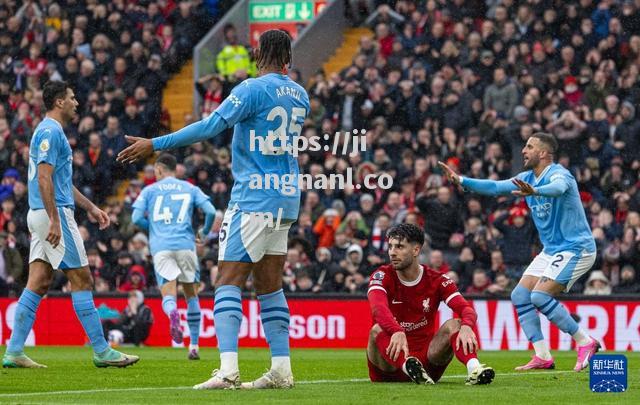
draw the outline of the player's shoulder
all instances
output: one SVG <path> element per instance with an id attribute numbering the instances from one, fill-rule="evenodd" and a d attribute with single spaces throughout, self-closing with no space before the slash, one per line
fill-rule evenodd
<path id="1" fill-rule="evenodd" d="M 432 283 L 434 282 L 438 282 L 442 279 L 443 280 L 447 280 L 448 278 L 447 276 L 440 272 L 432 268 L 425 264 L 422 264 L 423 270 L 424 268 L 423 279 L 424 279 Z"/>
<path id="2" fill-rule="evenodd" d="M 560 174 L 566 176 L 573 177 L 573 176 L 570 171 L 560 164 L 556 163 L 551 164 L 551 165 L 548 173 L 549 177 Z"/>
<path id="3" fill-rule="evenodd" d="M 570 185 L 576 181 L 572 173 L 563 166 L 559 164 L 555 163 L 551 165 L 545 177 L 547 182 L 552 182 L 559 178 L 563 179 Z"/>
<path id="4" fill-rule="evenodd" d="M 385 279 L 392 278 L 395 274 L 395 270 L 394 270 L 392 265 L 390 264 L 386 264 L 380 266 L 373 271 L 370 277 L 371 281 L 372 280 L 384 281 Z"/>
<path id="5" fill-rule="evenodd" d="M 521 180 L 528 182 L 533 178 L 531 177 L 535 177 L 532 170 L 528 170 L 521 172 L 516 175 L 515 178 Z"/>

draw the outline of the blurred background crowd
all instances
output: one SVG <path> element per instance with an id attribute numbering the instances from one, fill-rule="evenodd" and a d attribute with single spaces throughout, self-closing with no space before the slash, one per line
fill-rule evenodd
<path id="1" fill-rule="evenodd" d="M 362 37 L 353 64 L 336 74 L 303 78 L 293 69 L 289 74 L 308 89 L 312 107 L 301 136 L 332 135 L 365 129 L 367 150 L 349 157 L 320 151 L 301 153 L 299 160 L 303 174 L 342 173 L 352 167 L 360 184 L 365 175 L 387 173 L 395 179 L 390 189 L 303 190 L 299 220 L 291 229 L 283 286 L 287 292 L 362 294 L 373 269 L 388 261 L 385 231 L 403 221 L 423 227 L 428 240 L 421 255 L 422 262 L 454 278 L 464 294 L 508 297 L 527 265 L 541 248 L 524 200 L 509 196 L 494 199 L 468 193 L 447 183 L 436 163 L 442 160 L 467 176 L 505 180 L 522 170 L 521 150 L 531 133 L 544 130 L 555 135 L 561 147 L 556 160 L 574 174 L 598 247 L 598 259 L 591 272 L 575 284 L 571 293 L 597 295 L 640 293 L 636 271 L 640 265 L 640 121 L 635 114 L 640 100 L 640 1 L 474 0 L 375 1 L 350 0 L 349 11 L 354 25 L 368 24 L 375 34 Z M 131 225 L 130 206 L 144 186 L 155 182 L 152 166 L 123 167 L 113 159 L 124 146 L 124 133 L 156 136 L 167 132 L 169 117 L 161 109 L 162 86 L 190 55 L 185 54 L 222 14 L 225 5 L 204 1 L 0 1 L 0 170 L 3 176 L 0 188 L 0 294 L 13 294 L 25 282 L 29 240 L 25 221 L 28 208 L 25 183 L 30 135 L 42 116 L 40 87 L 49 78 L 73 82 L 82 107 L 77 121 L 66 130 L 74 150 L 74 185 L 106 209 L 116 224 L 106 233 L 77 212 L 98 292 L 156 289 L 146 236 Z M 231 131 L 213 139 L 178 151 L 178 176 L 201 187 L 220 211 L 226 208 L 232 184 L 229 146 Z M 203 106 L 190 120 L 210 115 L 238 81 L 256 74 L 250 50 L 243 46 L 233 25 L 225 28 L 226 46 L 217 58 L 217 74 L 202 77 L 196 84 Z M 201 291 L 210 291 L 217 272 L 217 229 L 198 248 L 202 272 Z M 110 200 L 119 179 L 132 179 L 123 200 Z M 54 288 L 65 291 L 67 282 L 60 273 Z"/>

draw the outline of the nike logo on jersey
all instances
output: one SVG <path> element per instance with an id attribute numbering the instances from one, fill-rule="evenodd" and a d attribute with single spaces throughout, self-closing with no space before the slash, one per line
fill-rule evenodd
<path id="1" fill-rule="evenodd" d="M 404 303 L 400 301 L 396 301 L 394 298 L 392 301 L 392 304 L 401 304 Z"/>

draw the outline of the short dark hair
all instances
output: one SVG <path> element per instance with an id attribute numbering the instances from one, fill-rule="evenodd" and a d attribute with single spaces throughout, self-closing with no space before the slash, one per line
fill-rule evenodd
<path id="1" fill-rule="evenodd" d="M 164 166 L 170 171 L 174 171 L 176 170 L 177 162 L 176 158 L 172 155 L 167 153 L 164 153 L 158 157 L 156 161 L 156 164 L 160 164 Z"/>
<path id="2" fill-rule="evenodd" d="M 390 228 L 387 233 L 387 238 L 390 239 L 406 240 L 411 243 L 416 243 L 422 246 L 425 240 L 424 233 L 420 228 L 413 224 L 401 223 Z"/>
<path id="3" fill-rule="evenodd" d="M 558 143 L 554 136 L 548 133 L 538 132 L 531 135 L 531 138 L 536 138 L 548 148 L 550 153 L 555 155 L 558 149 Z"/>
<path id="4" fill-rule="evenodd" d="M 56 100 L 66 98 L 67 90 L 70 86 L 66 82 L 62 81 L 49 81 L 44 85 L 43 90 L 43 95 L 42 95 L 46 110 L 50 111 L 54 109 Z"/>
<path id="5" fill-rule="evenodd" d="M 256 59 L 256 65 L 259 69 L 269 67 L 276 67 L 278 68 L 290 64 L 292 60 L 291 39 L 290 35 L 286 31 L 279 29 L 273 29 L 265 32 L 260 36 L 259 43 L 259 47 Z"/>

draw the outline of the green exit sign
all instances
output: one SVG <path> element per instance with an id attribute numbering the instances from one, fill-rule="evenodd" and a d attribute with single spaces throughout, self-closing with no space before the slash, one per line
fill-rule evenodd
<path id="1" fill-rule="evenodd" d="M 314 17 L 314 1 L 270 1 L 266 2 L 251 2 L 249 5 L 249 22 L 310 22 Z"/>

